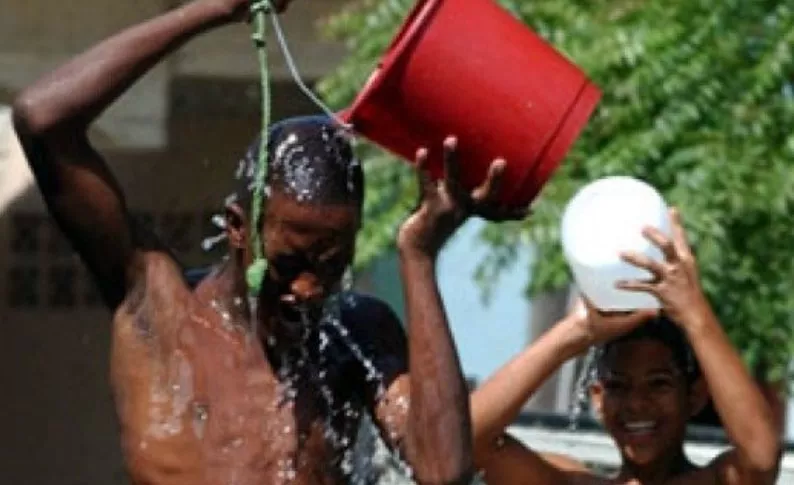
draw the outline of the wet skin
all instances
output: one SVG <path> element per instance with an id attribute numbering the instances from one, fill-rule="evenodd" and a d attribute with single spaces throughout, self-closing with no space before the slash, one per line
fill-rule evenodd
<path id="1" fill-rule="evenodd" d="M 359 214 L 357 206 L 318 206 L 300 203 L 276 190 L 265 213 L 264 238 L 272 268 L 259 299 L 259 311 L 253 317 L 244 292 L 226 277 L 235 272 L 231 266 L 210 275 L 191 293 L 171 260 L 154 255 L 141 282 L 123 304 L 114 321 L 112 376 L 125 451 L 134 480 L 138 483 L 176 484 L 203 483 L 275 484 L 280 483 L 342 483 L 349 468 L 349 448 L 353 445 L 362 413 L 369 412 L 380 422 L 390 444 L 400 446 L 409 398 L 397 376 L 406 374 L 405 355 L 406 342 L 399 323 L 385 304 L 373 298 L 347 292 L 341 300 L 340 329 L 321 322 L 317 310 L 303 322 L 297 307 L 318 308 L 335 286 L 352 256 Z M 342 336 L 346 332 L 383 378 L 373 379 Z M 230 239 L 235 246 L 240 230 L 248 229 L 234 220 L 235 207 L 229 211 Z"/>
<path id="2" fill-rule="evenodd" d="M 218 299 L 212 275 L 192 293 L 181 282 L 178 270 L 167 258 L 151 261 L 146 279 L 115 316 L 113 336 L 112 381 L 122 432 L 123 448 L 135 483 L 180 484 L 213 484 L 342 483 L 340 463 L 343 450 L 326 440 L 328 409 L 321 387 L 332 390 L 334 403 L 350 403 L 350 410 L 335 417 L 334 428 L 339 437 L 353 442 L 361 412 L 372 408 L 374 385 L 366 380 L 364 369 L 338 337 L 329 331 L 333 339 L 323 354 L 331 359 L 321 366 L 317 330 L 309 338 L 278 349 L 270 347 L 254 334 L 245 318 L 224 319 L 210 301 Z M 376 364 L 385 361 L 369 329 L 374 325 L 382 332 L 393 322 L 383 321 L 383 304 L 371 298 L 357 297 L 355 306 L 345 305 L 341 321 Z M 296 393 L 292 399 L 284 388 L 284 378 L 278 375 L 285 359 L 294 361 L 301 345 L 308 350 L 307 364 L 297 371 Z M 390 412 L 396 422 L 404 420 L 406 408 L 396 407 Z M 392 328 L 398 338 L 392 342 L 399 346 L 399 328 Z M 321 370 L 327 373 L 322 380 L 316 378 Z M 395 371 L 381 367 L 386 374 Z"/>

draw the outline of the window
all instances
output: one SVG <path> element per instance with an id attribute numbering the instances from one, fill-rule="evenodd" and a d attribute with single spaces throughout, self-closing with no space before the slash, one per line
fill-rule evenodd
<path id="1" fill-rule="evenodd" d="M 11 267 L 8 273 L 7 288 L 8 293 L 7 298 L 8 303 L 11 308 L 22 309 L 36 308 L 39 304 L 40 300 L 40 274 L 38 268 L 32 265 L 20 265 L 22 266 Z"/>
<path id="2" fill-rule="evenodd" d="M 70 243 L 49 215 L 41 213 L 19 213 L 11 216 L 10 255 L 5 294 L 0 296 L 6 300 L 8 308 L 22 311 L 43 308 L 63 310 L 102 306 L 100 293 L 92 276 L 75 253 Z M 202 209 L 195 212 L 169 211 L 159 214 L 144 211 L 131 214 L 134 223 L 152 230 L 180 259 L 184 258 L 192 265 L 201 266 L 218 257 L 218 252 L 207 253 L 201 250 L 201 240 L 209 234 L 217 234 L 219 229 L 211 227 L 210 217 L 215 211 Z"/>
<path id="3" fill-rule="evenodd" d="M 17 256 L 21 255 L 34 256 L 40 251 L 40 233 L 44 223 L 44 219 L 41 215 L 33 214 L 17 214 L 12 217 L 11 242 L 11 253 Z"/>
<path id="4" fill-rule="evenodd" d="M 71 265 L 65 265 L 60 265 L 49 267 L 47 282 L 47 303 L 50 308 L 73 308 L 78 303 L 76 298 L 77 290 L 76 286 L 77 280 L 77 268 L 75 264 Z"/>

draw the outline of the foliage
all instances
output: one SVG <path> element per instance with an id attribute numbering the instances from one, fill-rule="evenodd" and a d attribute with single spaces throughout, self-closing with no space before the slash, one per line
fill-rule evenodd
<path id="1" fill-rule="evenodd" d="M 503 0 L 502 4 L 581 66 L 604 91 L 604 99 L 587 129 L 534 206 L 534 214 L 526 223 L 486 227 L 481 238 L 493 248 L 477 275 L 486 287 L 513 261 L 516 253 L 531 244 L 537 250 L 528 295 L 566 285 L 571 280 L 559 247 L 559 221 L 566 202 L 583 183 L 611 174 L 628 174 L 645 179 L 660 189 L 668 200 L 681 209 L 699 261 L 704 286 L 722 322 L 751 365 L 764 367 L 767 380 L 783 378 L 794 347 L 794 325 L 790 316 L 794 307 L 794 221 L 790 216 L 794 203 L 794 91 L 789 81 L 794 77 L 794 7 L 786 0 L 725 0 L 718 2 L 707 0 Z M 327 26 L 331 34 L 347 42 L 352 55 L 320 85 L 324 95 L 335 106 L 347 105 L 368 76 L 413 2 L 408 0 L 362 0 L 332 18 Z M 386 154 L 369 146 L 363 148 L 368 159 L 368 225 L 363 234 L 359 264 L 365 264 L 391 247 L 396 226 L 414 200 L 413 181 L 405 164 L 392 162 Z"/>

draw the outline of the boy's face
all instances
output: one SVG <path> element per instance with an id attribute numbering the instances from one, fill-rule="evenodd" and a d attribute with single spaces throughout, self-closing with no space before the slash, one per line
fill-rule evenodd
<path id="1" fill-rule="evenodd" d="M 606 429 L 615 441 L 624 459 L 638 465 L 648 465 L 678 452 L 683 444 L 688 419 L 705 404 L 705 392 L 700 392 L 701 386 L 689 386 L 683 371 L 675 362 L 671 350 L 661 342 L 649 339 L 617 343 L 609 348 L 599 367 L 599 378 L 591 389 L 592 401 Z"/>

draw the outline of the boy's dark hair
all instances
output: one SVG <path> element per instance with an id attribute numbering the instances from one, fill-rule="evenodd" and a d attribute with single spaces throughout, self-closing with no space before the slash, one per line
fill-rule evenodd
<path id="1" fill-rule="evenodd" d="M 691 347 L 683 331 L 671 320 L 664 313 L 659 315 L 644 323 L 629 333 L 603 344 L 598 350 L 596 362 L 596 368 L 598 373 L 610 350 L 619 344 L 644 339 L 648 339 L 662 343 L 671 351 L 675 363 L 691 385 L 700 375 L 700 369 Z"/>
<path id="2" fill-rule="evenodd" d="M 364 193 L 363 172 L 360 163 L 354 154 L 349 135 L 346 130 L 332 119 L 324 116 L 293 117 L 273 125 L 270 130 L 268 145 L 268 168 L 265 182 L 266 192 L 279 191 L 296 198 L 299 202 L 329 204 L 351 203 L 361 205 Z M 252 196 L 259 164 L 259 153 L 261 146 L 261 136 L 257 136 L 239 162 L 235 176 L 237 181 L 235 191 L 227 200 L 226 204 L 237 203 L 246 211 L 250 210 Z"/>

